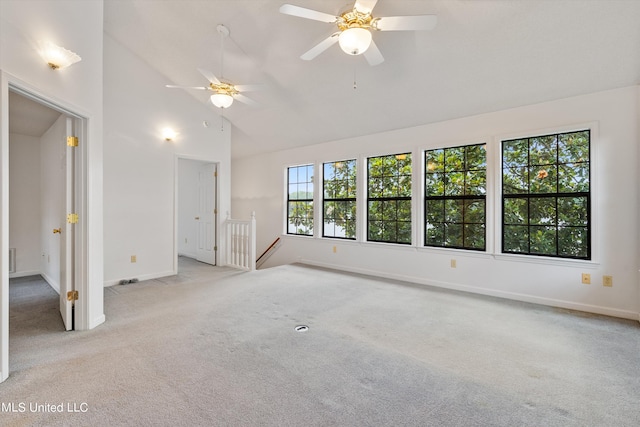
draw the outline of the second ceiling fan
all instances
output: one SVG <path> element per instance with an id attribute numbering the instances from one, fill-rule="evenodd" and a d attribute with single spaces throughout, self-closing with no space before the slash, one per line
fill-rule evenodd
<path id="1" fill-rule="evenodd" d="M 384 58 L 372 38 L 372 31 L 405 31 L 430 30 L 434 28 L 437 22 L 437 16 L 433 15 L 374 17 L 372 11 L 378 0 L 356 0 L 354 8 L 337 16 L 289 4 L 283 4 L 278 11 L 285 14 L 338 25 L 338 30 L 305 53 L 300 57 L 305 60 L 311 60 L 338 42 L 342 50 L 349 55 L 358 55 L 362 54 L 370 65 L 377 65 L 383 62 Z"/>
<path id="2" fill-rule="evenodd" d="M 208 90 L 213 92 L 210 98 L 211 103 L 218 108 L 225 109 L 230 107 L 235 99 L 250 106 L 258 106 L 256 102 L 242 94 L 244 92 L 262 89 L 261 85 L 237 85 L 227 81 L 219 79 L 210 71 L 198 67 L 198 71 L 209 81 L 209 86 L 188 86 L 166 85 L 169 88 Z M 216 27 L 218 32 L 221 36 L 222 45 L 221 52 L 221 77 L 224 65 L 224 38 L 229 36 L 230 32 L 224 25 L 221 24 Z"/>

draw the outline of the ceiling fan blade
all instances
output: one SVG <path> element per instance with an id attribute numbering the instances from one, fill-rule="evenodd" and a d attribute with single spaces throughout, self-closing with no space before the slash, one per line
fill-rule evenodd
<path id="1" fill-rule="evenodd" d="M 210 71 L 204 69 L 198 68 L 196 69 L 210 82 L 214 84 L 219 85 L 220 83 L 219 79 Z"/>
<path id="2" fill-rule="evenodd" d="M 384 58 L 381 53 L 374 41 L 372 40 L 369 47 L 363 54 L 369 65 L 374 66 L 384 62 Z"/>
<path id="3" fill-rule="evenodd" d="M 321 12 L 297 6 L 289 4 L 283 4 L 279 9 L 280 13 L 303 18 L 315 20 L 328 23 L 333 23 L 337 22 L 338 18 L 336 16 Z"/>
<path id="4" fill-rule="evenodd" d="M 234 97 L 233 98 L 243 103 L 253 107 L 256 107 L 260 105 L 255 101 L 241 94 L 236 94 L 232 96 Z"/>
<path id="5" fill-rule="evenodd" d="M 357 0 L 355 3 L 355 9 L 362 13 L 366 14 L 370 14 L 375 6 L 378 0 Z"/>
<path id="6" fill-rule="evenodd" d="M 200 86 L 196 87 L 190 86 L 169 85 L 166 85 L 167 88 L 173 88 L 188 89 L 192 89 L 205 90 L 209 89 L 208 87 L 204 87 Z"/>
<path id="7" fill-rule="evenodd" d="M 386 17 L 382 17 L 377 20 L 375 24 L 375 28 L 381 31 L 406 31 L 429 30 L 435 28 L 437 21 L 437 15 L 420 15 L 418 16 L 406 16 Z"/>
<path id="8" fill-rule="evenodd" d="M 338 41 L 338 37 L 341 32 L 336 32 L 330 36 L 319 43 L 301 56 L 301 59 L 306 60 L 311 60 L 326 50 Z"/>
<path id="9" fill-rule="evenodd" d="M 264 90 L 266 86 L 259 84 L 249 84 L 247 85 L 234 85 L 234 86 L 238 91 L 243 92 L 255 91 Z"/>

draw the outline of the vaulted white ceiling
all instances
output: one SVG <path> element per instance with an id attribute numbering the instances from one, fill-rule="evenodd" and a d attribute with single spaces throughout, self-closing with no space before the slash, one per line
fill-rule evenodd
<path id="1" fill-rule="evenodd" d="M 375 32 L 374 38 L 386 61 L 371 68 L 361 56 L 351 57 L 341 52 L 337 44 L 310 62 L 299 59 L 300 55 L 336 30 L 333 25 L 280 14 L 278 8 L 286 2 L 335 15 L 354 5 L 352 0 L 105 0 L 105 32 L 137 54 L 166 77 L 167 84 L 203 86 L 207 83 L 196 68 L 206 68 L 237 84 L 264 84 L 263 91 L 246 93 L 261 105 L 253 108 L 237 102 L 224 113 L 233 124 L 232 153 L 236 157 L 403 128 L 640 83 L 640 1 L 630 0 L 379 0 L 373 16 L 436 14 L 439 22 L 434 30 L 421 32 Z M 220 75 L 221 38 L 215 27 L 223 23 L 230 31 L 230 38 L 225 39 L 224 76 Z M 193 96 L 203 103 L 209 98 L 205 91 L 192 91 Z"/>

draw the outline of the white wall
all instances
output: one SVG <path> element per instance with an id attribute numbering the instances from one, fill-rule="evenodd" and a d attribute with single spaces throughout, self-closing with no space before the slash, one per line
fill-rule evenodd
<path id="1" fill-rule="evenodd" d="M 40 138 L 16 134 L 10 134 L 9 154 L 10 158 L 9 180 L 10 184 L 9 193 L 9 247 L 16 249 L 16 272 L 9 277 L 19 277 L 40 274 L 41 251 L 40 190 Z"/>
<path id="2" fill-rule="evenodd" d="M 105 34 L 104 45 L 106 63 L 117 64 L 105 70 L 105 128 L 104 173 L 105 285 L 117 284 L 121 279 L 137 278 L 141 280 L 175 274 L 178 246 L 176 240 L 176 206 L 174 202 L 178 156 L 218 163 L 219 210 L 223 212 L 230 208 L 230 127 L 226 123 L 224 133 L 219 128 L 220 118 L 212 106 L 196 100 L 185 91 L 164 88 L 170 81 L 152 69 L 148 65 L 122 45 Z M 179 133 L 174 142 L 167 142 L 162 137 L 161 130 L 169 126 Z M 205 119 L 213 124 L 207 128 L 202 125 Z M 136 255 L 137 263 L 130 262 L 132 255 Z"/>
<path id="3" fill-rule="evenodd" d="M 0 282 L 0 293 L 2 300 L 0 307 L 0 381 L 8 377 L 8 277 L 6 265 L 8 258 L 8 115 L 8 88 L 9 84 L 34 92 L 43 98 L 87 118 L 86 158 L 87 178 L 86 182 L 87 206 L 86 218 L 81 219 L 86 227 L 86 256 L 82 274 L 85 289 L 76 305 L 77 327 L 81 329 L 90 329 L 104 322 L 103 299 L 102 170 L 102 100 L 103 52 L 102 46 L 103 10 L 103 0 L 51 0 L 1 0 L 0 6 L 0 162 L 2 169 L 0 176 L 0 269 L 3 273 Z M 48 68 L 37 54 L 36 43 L 42 39 L 51 41 L 77 53 L 82 57 L 82 61 L 67 69 L 56 72 Z"/>
<path id="4" fill-rule="evenodd" d="M 300 261 L 329 267 L 550 305 L 637 319 L 639 310 L 638 279 L 638 121 L 638 87 L 620 89 L 443 122 L 235 160 L 233 164 L 232 213 L 256 210 L 259 254 L 284 230 L 285 170 L 287 166 L 355 158 L 364 160 L 367 156 L 413 151 L 415 168 L 419 166 L 422 150 L 478 142 L 487 142 L 493 176 L 488 185 L 499 182 L 499 139 L 505 137 L 535 135 L 541 132 L 560 131 L 592 125 L 592 181 L 593 261 L 572 261 L 499 254 L 500 212 L 500 196 L 489 187 L 488 200 L 488 252 L 482 253 L 415 246 L 411 247 L 285 235 L 283 246 L 267 261 L 267 266 Z M 422 200 L 414 201 L 414 223 L 421 220 Z M 612 288 L 602 287 L 602 275 L 612 275 L 614 284 Z M 581 285 L 581 272 L 591 273 L 592 285 Z M 457 269 L 450 268 L 451 258 L 457 259 Z M 414 232 L 414 241 L 420 241 L 420 233 Z M 421 176 L 413 181 L 420 188 Z"/>

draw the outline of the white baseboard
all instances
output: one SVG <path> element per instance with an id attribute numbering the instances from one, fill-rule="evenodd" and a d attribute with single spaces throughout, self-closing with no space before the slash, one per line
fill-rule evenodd
<path id="1" fill-rule="evenodd" d="M 356 267 L 351 267 L 320 262 L 304 259 L 299 259 L 298 262 L 309 265 L 354 273 L 383 278 L 402 281 L 466 292 L 531 303 L 586 312 L 640 321 L 640 313 L 632 311 L 624 310 L 608 307 L 587 304 L 541 297 L 530 295 L 489 289 L 441 281 L 431 280 L 420 277 L 411 276 L 378 271 Z"/>
<path id="2" fill-rule="evenodd" d="M 136 278 L 140 281 L 150 280 L 169 276 L 176 275 L 178 271 L 171 270 L 166 272 L 154 273 L 137 276 Z M 121 280 L 125 279 L 127 280 L 130 278 L 123 278 L 121 279 L 110 280 L 104 281 L 103 286 L 106 287 L 114 286 L 119 284 Z"/>
<path id="3" fill-rule="evenodd" d="M 9 274 L 9 278 L 15 278 L 26 277 L 35 275 L 39 275 L 41 274 L 39 270 L 33 270 L 31 271 L 23 271 L 12 273 Z"/>
<path id="4" fill-rule="evenodd" d="M 60 294 L 60 288 L 59 283 L 56 282 L 50 277 L 45 273 L 41 273 L 43 272 L 39 273 L 48 284 L 59 294 Z"/>

